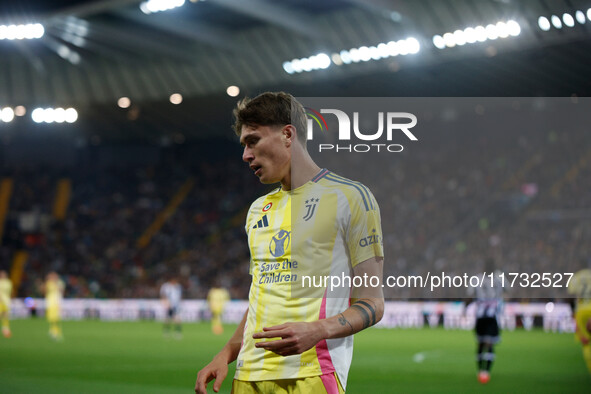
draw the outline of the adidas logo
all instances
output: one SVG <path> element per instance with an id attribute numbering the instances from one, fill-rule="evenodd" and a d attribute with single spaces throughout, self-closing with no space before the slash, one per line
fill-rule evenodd
<path id="1" fill-rule="evenodd" d="M 267 227 L 269 226 L 268 222 L 267 215 L 264 215 L 257 223 L 253 228 L 254 229 Z"/>

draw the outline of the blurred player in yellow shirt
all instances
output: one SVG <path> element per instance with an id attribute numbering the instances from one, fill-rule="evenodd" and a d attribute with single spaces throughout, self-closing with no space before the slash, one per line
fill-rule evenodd
<path id="1" fill-rule="evenodd" d="M 208 293 L 207 300 L 212 315 L 211 324 L 211 328 L 213 333 L 217 335 L 221 335 L 223 333 L 222 316 L 226 304 L 230 299 L 229 292 L 224 288 L 216 286 L 217 287 L 212 287 Z"/>
<path id="2" fill-rule="evenodd" d="M 575 273 L 568 288 L 569 293 L 577 295 L 577 302 L 575 314 L 576 328 L 576 333 L 578 338 L 582 344 L 584 359 L 591 374 L 591 269 L 584 269 Z"/>
<path id="3" fill-rule="evenodd" d="M 63 282 L 55 272 L 50 272 L 47 276 L 44 288 L 45 292 L 46 317 L 49 324 L 49 334 L 52 339 L 57 340 L 63 339 L 60 323 L 61 317 L 61 303 L 65 286 Z"/>
<path id="4" fill-rule="evenodd" d="M 12 283 L 8 277 L 6 271 L 2 270 L 0 273 L 0 316 L 2 327 L 2 333 L 5 338 L 10 338 L 11 334 L 10 326 L 9 322 L 10 310 L 11 297 L 12 287 Z"/>

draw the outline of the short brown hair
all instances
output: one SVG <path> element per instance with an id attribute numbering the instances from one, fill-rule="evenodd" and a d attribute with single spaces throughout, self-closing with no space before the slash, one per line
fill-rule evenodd
<path id="1" fill-rule="evenodd" d="M 307 122 L 303 106 L 290 94 L 283 92 L 265 92 L 252 99 L 246 98 L 239 101 L 236 107 L 233 111 L 235 122 L 233 127 L 236 134 L 240 137 L 243 126 L 282 126 L 290 124 L 296 128 L 298 138 L 303 145 L 306 146 Z"/>

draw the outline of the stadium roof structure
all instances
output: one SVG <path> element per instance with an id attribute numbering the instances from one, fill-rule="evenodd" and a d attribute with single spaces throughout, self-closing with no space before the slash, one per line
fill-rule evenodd
<path id="1" fill-rule="evenodd" d="M 117 134 L 123 125 L 135 137 L 173 128 L 186 136 L 210 135 L 219 132 L 219 120 L 230 123 L 228 109 L 236 100 L 225 93 L 229 86 L 240 87 L 240 97 L 271 89 L 286 90 L 300 96 L 549 96 L 591 95 L 591 0 L 192 0 L 149 0 L 151 4 L 137 0 L 17 0 L 0 7 L 0 43 L 0 106 L 76 106 L 86 124 Z M 466 28 L 495 26 L 509 21 L 520 26 L 517 35 L 487 31 L 482 40 L 469 37 Z M 39 39 L 12 39 L 18 34 L 6 28 L 39 22 L 45 30 Z M 124 111 L 116 105 L 121 96 L 130 98 L 132 105 Z M 174 92 L 183 95 L 183 104 L 175 106 L 168 101 Z M 417 53 L 400 46 L 411 36 Z M 157 11 L 176 4 L 180 7 Z"/>

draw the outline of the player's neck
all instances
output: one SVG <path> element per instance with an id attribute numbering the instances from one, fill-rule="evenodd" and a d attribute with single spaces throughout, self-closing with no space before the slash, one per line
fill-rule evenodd
<path id="1" fill-rule="evenodd" d="M 299 149 L 297 150 L 292 150 L 292 154 L 290 166 L 290 170 L 286 177 L 281 181 L 282 189 L 288 191 L 295 189 L 305 184 L 318 174 L 320 168 L 312 159 L 306 150 Z"/>

